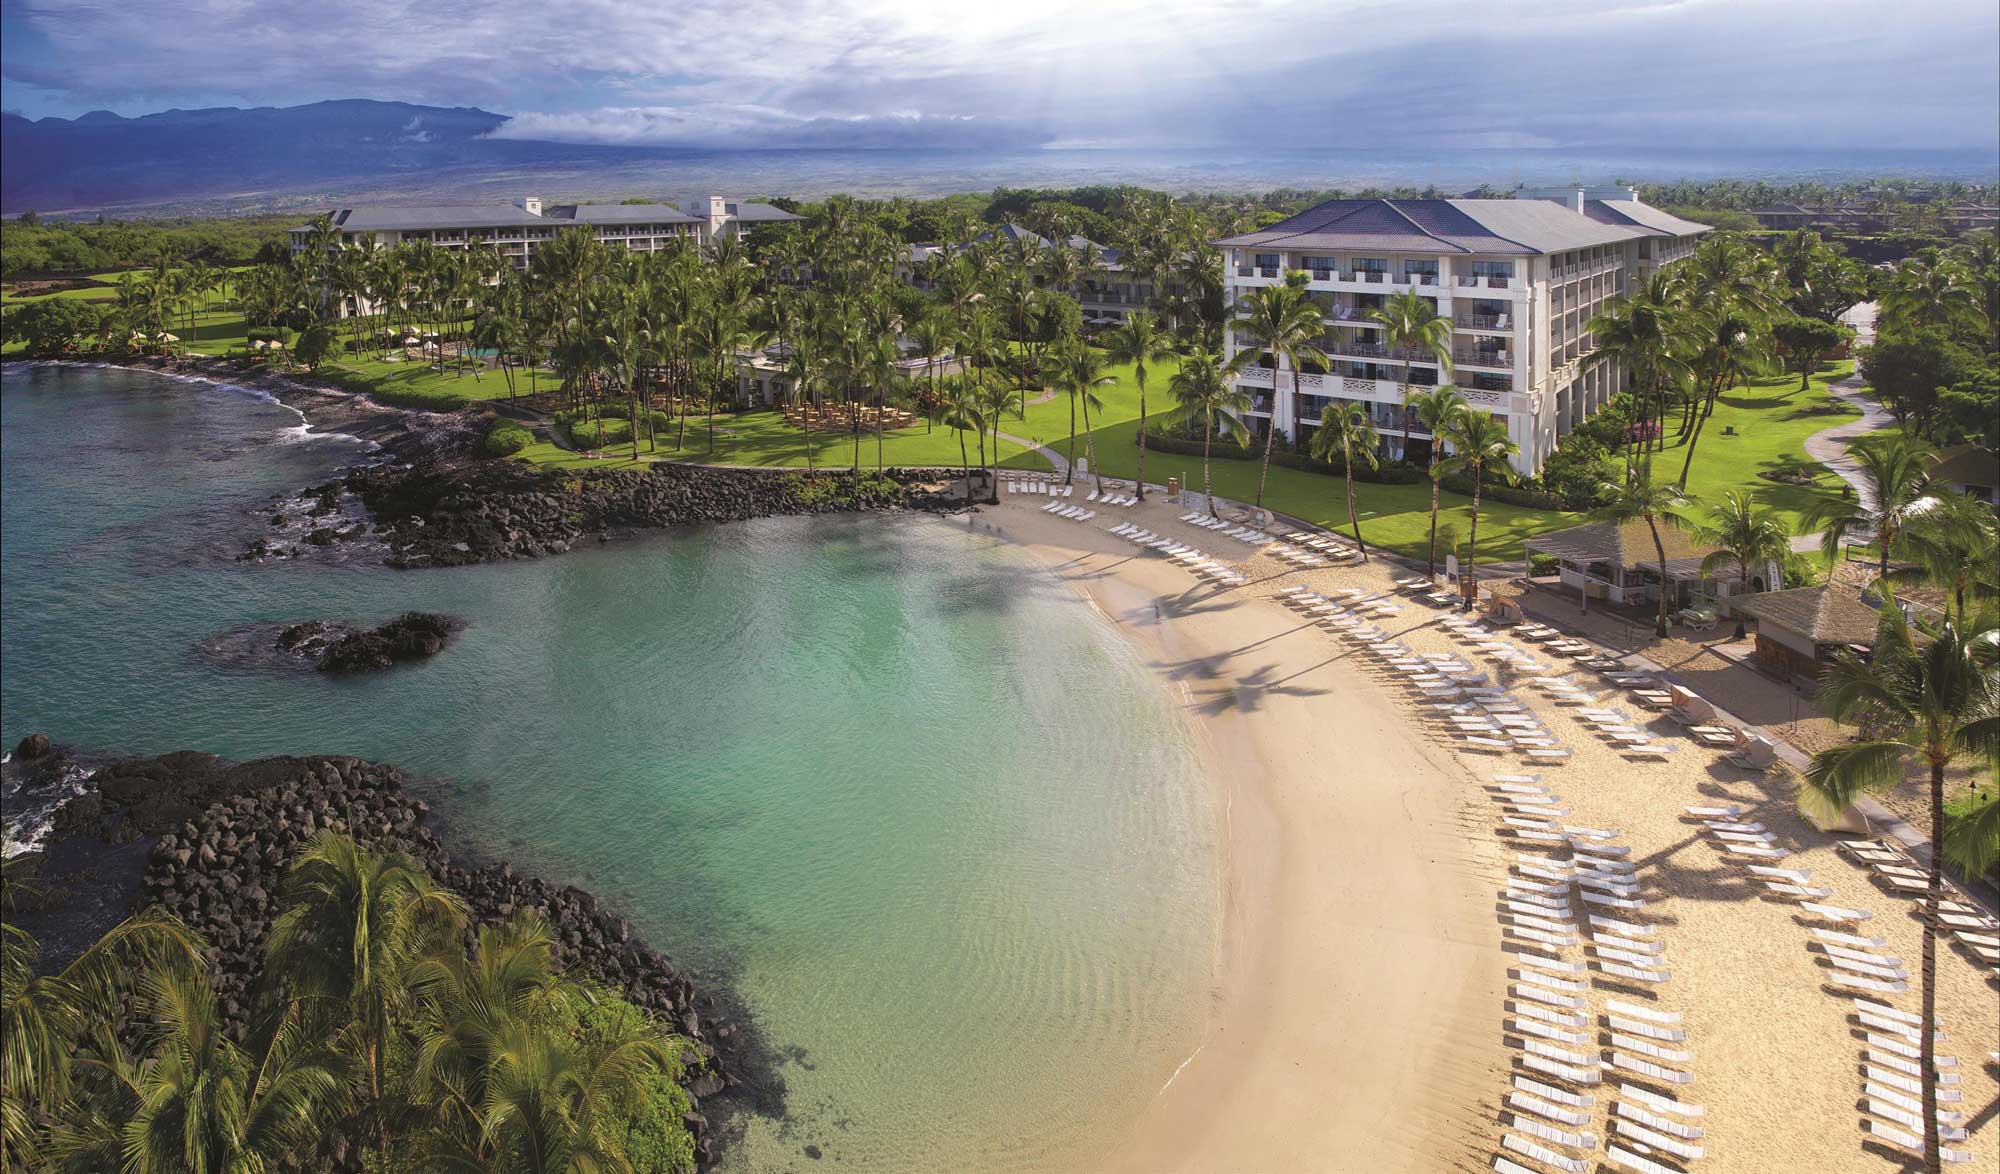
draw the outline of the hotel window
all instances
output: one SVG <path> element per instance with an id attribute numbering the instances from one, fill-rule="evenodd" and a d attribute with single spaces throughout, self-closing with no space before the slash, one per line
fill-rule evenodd
<path id="1" fill-rule="evenodd" d="M 1436 260 L 1406 260 L 1402 263 L 1405 282 L 1416 284 L 1436 284 L 1439 266 Z"/>
<path id="2" fill-rule="evenodd" d="M 1332 279 L 1338 268 L 1336 259 L 1328 256 L 1307 256 L 1305 260 L 1305 266 L 1311 271 L 1313 280 L 1325 281 Z"/>
<path id="3" fill-rule="evenodd" d="M 1255 266 L 1261 270 L 1277 270 L 1280 266 L 1280 254 L 1256 254 L 1255 259 Z"/>

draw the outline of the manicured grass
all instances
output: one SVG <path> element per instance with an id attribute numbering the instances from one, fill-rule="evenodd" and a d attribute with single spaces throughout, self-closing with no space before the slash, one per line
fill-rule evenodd
<path id="1" fill-rule="evenodd" d="M 1802 392 L 1796 374 L 1750 381 L 1721 395 L 1697 445 L 1686 489 L 1699 505 L 1719 502 L 1727 491 L 1748 492 L 1757 503 L 1770 509 L 1797 534 L 1803 514 L 1813 501 L 1840 491 L 1840 477 L 1805 454 L 1804 440 L 1813 434 L 1857 417 L 1860 413 L 1829 393 L 1826 386 L 1852 372 L 1852 361 L 1825 364 Z M 1666 448 L 1653 456 L 1656 480 L 1676 480 L 1686 455 L 1685 444 L 1670 437 Z M 1802 469 L 1814 473 L 1812 485 L 1777 483 L 1758 474 L 1783 469 Z"/>
<path id="2" fill-rule="evenodd" d="M 774 409 L 716 416 L 714 450 L 709 449 L 705 417 L 691 415 L 687 422 L 684 448 L 672 447 L 679 430 L 659 433 L 656 452 L 649 452 L 643 437 L 640 443 L 642 464 L 656 460 L 682 460 L 691 462 L 803 468 L 807 464 L 804 434 Z M 880 456 L 885 465 L 957 466 L 960 462 L 958 432 L 940 425 L 927 432 L 922 425 L 884 436 Z M 815 467 L 849 467 L 855 458 L 851 434 L 815 432 L 812 441 Z M 590 459 L 543 442 L 517 454 L 518 458 L 549 467 L 614 467 L 610 459 Z M 1048 465 L 1040 456 L 1003 440 L 1002 463 L 1015 468 L 1047 469 Z M 863 468 L 873 468 L 878 456 L 874 435 L 863 432 L 860 444 L 860 462 Z M 630 442 L 604 450 L 630 464 Z M 978 464 L 977 439 L 968 433 L 965 438 L 970 462 Z"/>

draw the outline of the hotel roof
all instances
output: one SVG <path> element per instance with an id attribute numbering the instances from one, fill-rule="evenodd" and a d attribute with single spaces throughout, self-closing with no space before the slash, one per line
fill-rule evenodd
<path id="1" fill-rule="evenodd" d="M 1707 228 L 1631 201 L 1586 201 L 1591 213 L 1582 215 L 1555 201 L 1536 199 L 1334 199 L 1254 232 L 1217 241 L 1223 247 L 1266 246 L 1293 250 L 1308 249 L 1497 254 L 1545 254 L 1647 237 L 1705 232 Z"/>
<path id="2" fill-rule="evenodd" d="M 1731 601 L 1735 609 L 1763 623 L 1768 623 L 1820 643 L 1871 645 L 1874 639 L 1878 620 L 1878 612 L 1850 594 L 1829 586 L 1818 586 L 1747 595 Z"/>
<path id="3" fill-rule="evenodd" d="M 563 205 L 545 207 L 540 216 L 513 205 L 452 205 L 340 209 L 332 213 L 336 227 L 344 232 L 416 231 L 459 228 L 527 227 L 572 224 L 693 224 L 697 219 L 667 204 Z M 308 231 L 311 225 L 302 225 L 291 231 Z"/>

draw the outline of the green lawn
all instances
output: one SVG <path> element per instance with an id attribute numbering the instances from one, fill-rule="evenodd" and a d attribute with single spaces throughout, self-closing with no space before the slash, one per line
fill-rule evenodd
<path id="1" fill-rule="evenodd" d="M 1722 394 L 1698 442 L 1686 489 L 1698 504 L 1718 502 L 1727 491 L 1748 491 L 1758 503 L 1774 511 L 1795 533 L 1810 502 L 1840 489 L 1839 476 L 1807 456 L 1802 444 L 1811 434 L 1858 417 L 1860 413 L 1828 392 L 1827 385 L 1853 371 L 1851 360 L 1824 364 L 1803 392 L 1796 374 L 1752 381 Z M 1669 438 L 1667 449 L 1654 455 L 1656 479 L 1677 479 L 1686 454 L 1684 443 Z M 1804 469 L 1815 475 L 1811 486 L 1784 484 L 1761 477 L 1760 473 L 1783 469 Z"/>

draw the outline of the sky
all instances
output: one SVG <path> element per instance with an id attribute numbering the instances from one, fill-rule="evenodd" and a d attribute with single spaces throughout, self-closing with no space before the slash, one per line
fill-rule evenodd
<path id="1" fill-rule="evenodd" d="M 513 116 L 497 135 L 570 142 L 700 147 L 1181 147 L 1257 143 L 1275 148 L 1628 146 L 1992 148 L 2000 138 L 2000 3 L 1974 0 L 1166 0 L 391 0 L 0 0 L 0 107 L 29 117 L 70 116 L 101 107 L 129 116 L 174 107 L 293 104 L 331 98 L 370 98 L 485 109 Z"/>

